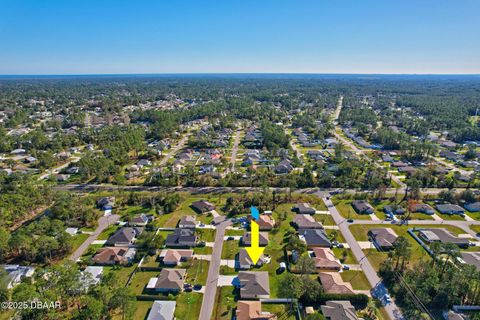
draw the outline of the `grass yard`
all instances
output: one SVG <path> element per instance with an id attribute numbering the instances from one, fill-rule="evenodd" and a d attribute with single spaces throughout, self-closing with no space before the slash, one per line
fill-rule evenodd
<path id="1" fill-rule="evenodd" d="M 137 319 L 141 320 L 146 319 L 147 316 L 153 304 L 153 301 L 137 301 L 136 304 L 137 308 L 134 314 L 133 319 Z"/>
<path id="2" fill-rule="evenodd" d="M 105 229 L 98 235 L 97 240 L 106 240 L 117 231 L 118 228 L 119 230 L 119 226 L 114 224 L 115 225 L 111 225 Z"/>
<path id="3" fill-rule="evenodd" d="M 354 290 L 367 290 L 371 289 L 371 287 L 363 271 L 346 270 L 348 271 L 344 271 L 340 273 L 341 276 L 344 281 L 349 282 L 350 282 Z"/>
<path id="4" fill-rule="evenodd" d="M 134 276 L 130 285 L 130 287 L 134 293 L 135 295 L 139 295 L 144 294 L 144 290 L 150 279 L 151 278 L 158 277 L 159 273 L 159 271 L 138 271 Z"/>
<path id="5" fill-rule="evenodd" d="M 225 236 L 244 236 L 242 235 L 246 232 L 245 231 L 244 229 L 240 230 L 238 230 L 226 229 L 225 232 Z"/>
<path id="6" fill-rule="evenodd" d="M 175 316 L 177 320 L 189 320 L 198 319 L 203 298 L 203 294 L 191 292 L 187 293 L 183 292 L 177 296 L 176 301 Z"/>
<path id="7" fill-rule="evenodd" d="M 194 260 L 186 262 L 187 263 L 182 264 L 181 268 L 187 267 L 187 271 L 186 282 L 192 284 L 198 284 L 205 285 L 208 273 L 209 263 L 207 260 L 194 259 Z"/>
<path id="8" fill-rule="evenodd" d="M 312 217 L 314 217 L 315 221 L 319 222 L 323 225 L 325 226 L 329 226 L 336 225 L 334 221 L 332 216 L 329 214 L 316 214 Z"/>
<path id="9" fill-rule="evenodd" d="M 215 240 L 215 234 L 216 230 L 214 229 L 201 229 L 197 228 L 196 231 L 197 236 L 199 237 L 200 241 L 209 242 L 214 242 Z"/>
<path id="10" fill-rule="evenodd" d="M 87 234 L 78 234 L 72 237 L 71 236 L 70 242 L 72 246 L 72 250 L 71 251 L 73 252 L 91 235 Z"/>
<path id="11" fill-rule="evenodd" d="M 119 280 L 120 283 L 125 285 L 127 282 L 130 275 L 136 267 L 137 265 L 135 264 L 133 265 L 128 267 L 116 266 L 105 266 L 104 269 L 104 274 L 112 272 L 116 274 L 118 276 Z"/>
<path id="12" fill-rule="evenodd" d="M 290 305 L 282 304 L 271 304 L 263 303 L 262 306 L 262 311 L 269 312 L 277 315 L 279 319 L 291 320 L 295 320 L 296 318 L 295 314 L 297 314 L 292 310 L 290 310 Z"/>
<path id="13" fill-rule="evenodd" d="M 342 216 L 343 217 L 348 219 L 349 218 L 356 220 L 371 220 L 370 216 L 365 214 L 357 214 L 353 208 L 350 204 L 352 200 L 334 200 L 334 204 L 337 209 Z"/>
<path id="14" fill-rule="evenodd" d="M 159 267 L 161 262 L 157 261 L 158 257 L 158 255 L 154 255 L 150 256 L 151 255 L 146 255 L 143 261 L 142 266 L 143 267 Z"/>
<path id="15" fill-rule="evenodd" d="M 355 258 L 351 249 L 341 248 L 333 248 L 332 250 L 337 258 L 339 259 L 342 264 L 356 264 L 357 262 Z M 344 251 L 346 253 L 345 258 L 343 258 L 344 254 L 343 255 Z"/>
<path id="16" fill-rule="evenodd" d="M 232 319 L 233 313 L 234 308 L 235 310 L 236 304 L 236 297 L 238 294 L 238 289 L 236 289 L 232 286 L 226 286 L 222 287 L 218 287 L 217 290 L 215 300 L 215 305 L 211 319 L 219 319 L 228 320 Z"/>
<path id="17" fill-rule="evenodd" d="M 220 274 L 223 275 L 235 275 L 238 273 L 235 271 L 236 270 L 227 266 L 222 265 L 221 267 L 220 265 Z"/>
<path id="18" fill-rule="evenodd" d="M 480 233 L 480 225 L 470 225 L 469 227 L 470 229 L 478 234 Z"/>
<path id="19" fill-rule="evenodd" d="M 239 252 L 239 241 L 235 240 L 225 240 L 223 243 L 222 253 L 221 258 L 224 259 L 235 259 L 236 254 Z"/>
<path id="20" fill-rule="evenodd" d="M 205 255 L 212 254 L 214 248 L 205 246 L 203 247 L 197 247 L 193 248 L 194 254 L 200 254 Z"/>
<path id="21" fill-rule="evenodd" d="M 480 221 L 480 212 L 473 212 L 465 211 L 466 216 L 467 215 L 473 219 L 477 221 Z"/>
<path id="22" fill-rule="evenodd" d="M 345 240 L 340 230 L 336 229 L 325 229 L 327 236 L 328 234 L 329 239 L 338 241 L 344 243 L 345 241 Z"/>

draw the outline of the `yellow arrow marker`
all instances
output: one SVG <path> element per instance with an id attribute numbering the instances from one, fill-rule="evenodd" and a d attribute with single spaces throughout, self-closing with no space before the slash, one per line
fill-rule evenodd
<path id="1" fill-rule="evenodd" d="M 246 248 L 246 250 L 251 259 L 254 265 L 255 264 L 256 264 L 263 253 L 264 249 L 264 248 L 259 246 L 259 224 L 252 220 L 251 223 L 251 246 Z"/>

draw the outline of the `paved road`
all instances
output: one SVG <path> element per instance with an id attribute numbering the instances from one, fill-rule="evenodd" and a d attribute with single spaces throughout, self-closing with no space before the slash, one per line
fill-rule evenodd
<path id="1" fill-rule="evenodd" d="M 376 287 L 381 281 L 381 280 L 365 255 L 358 243 L 349 229 L 348 224 L 345 218 L 343 218 L 333 204 L 331 200 L 326 198 L 324 193 L 320 192 L 316 194 L 321 198 L 327 206 L 335 222 L 339 227 L 341 232 L 352 251 L 360 266 L 368 280 L 372 288 Z M 391 320 L 402 319 L 402 316 L 400 310 L 392 300 L 392 303 L 386 304 L 385 309 Z"/>
<path id="2" fill-rule="evenodd" d="M 203 194 L 219 192 L 229 193 L 227 192 L 263 191 L 264 189 L 260 187 L 183 187 L 179 186 L 175 187 L 147 186 L 140 185 L 136 186 L 126 186 L 107 184 L 64 184 L 53 186 L 53 189 L 66 191 L 89 192 L 95 192 L 100 190 L 107 191 L 125 190 L 134 191 L 149 191 L 154 192 L 161 191 L 174 192 L 179 191 Z M 312 194 L 319 191 L 328 192 L 339 190 L 341 188 L 330 188 L 328 189 L 312 188 L 295 189 L 295 193 L 307 193 Z M 447 188 L 425 188 L 420 190 L 421 193 L 425 195 L 435 195 L 447 190 Z M 405 192 L 405 188 L 390 188 L 386 190 L 386 194 L 401 194 Z M 342 192 L 354 194 L 358 192 L 363 193 L 368 192 L 364 190 L 346 189 L 341 189 Z M 269 190 L 279 192 L 288 192 L 288 188 L 274 187 L 270 187 Z M 456 188 L 455 191 L 460 192 L 466 190 L 465 188 Z M 478 193 L 479 189 L 470 189 L 470 190 Z"/>
<path id="3" fill-rule="evenodd" d="M 56 174 L 58 173 L 65 168 L 66 168 L 72 163 L 78 162 L 81 158 L 77 156 L 73 156 L 70 160 L 62 165 L 59 166 L 51 169 L 47 169 L 44 174 L 43 174 L 39 176 L 38 180 L 42 180 L 48 178 L 51 174 L 55 173 Z"/>
<path id="4" fill-rule="evenodd" d="M 372 163 L 377 167 L 384 168 L 379 164 L 372 160 L 366 155 L 363 153 L 368 150 L 359 149 L 351 140 L 344 137 L 339 134 L 335 131 L 334 134 L 337 139 L 341 141 L 351 149 L 355 153 L 359 156 L 365 157 L 368 161 Z M 341 96 L 338 101 L 337 108 L 334 114 L 333 121 L 334 119 L 335 129 L 342 129 L 338 127 L 338 123 L 337 121 L 340 113 L 343 106 L 343 96 Z M 389 177 L 399 185 L 403 188 L 405 188 L 406 184 L 393 174 L 389 174 Z"/>
<path id="5" fill-rule="evenodd" d="M 175 147 L 171 149 L 169 153 L 159 162 L 159 165 L 160 167 L 165 165 L 168 161 L 171 158 L 184 146 L 189 137 L 190 133 L 188 133 L 181 139 Z"/>
<path id="6" fill-rule="evenodd" d="M 120 216 L 116 215 L 111 215 L 109 216 L 104 216 L 100 218 L 98 222 L 98 226 L 96 230 L 80 245 L 70 257 L 69 259 L 73 261 L 77 261 L 83 254 L 91 243 L 96 240 L 96 239 L 101 232 L 109 226 L 117 222 Z"/>
<path id="7" fill-rule="evenodd" d="M 240 138 L 241 128 L 237 129 L 232 150 L 231 157 L 231 172 L 235 172 L 236 160 L 238 148 L 240 140 Z"/>
<path id="8" fill-rule="evenodd" d="M 333 114 L 333 121 L 334 125 L 337 125 L 339 116 L 342 108 L 343 106 L 343 101 L 344 97 L 342 96 L 341 95 L 337 103 L 337 107 Z"/>
<path id="9" fill-rule="evenodd" d="M 231 224 L 231 220 L 226 220 L 217 226 L 215 240 L 215 244 L 214 244 L 209 267 L 206 286 L 199 317 L 200 320 L 210 320 L 213 310 L 214 306 L 218 280 L 219 276 L 221 259 L 221 255 L 223 246 L 224 236 L 226 227 Z"/>

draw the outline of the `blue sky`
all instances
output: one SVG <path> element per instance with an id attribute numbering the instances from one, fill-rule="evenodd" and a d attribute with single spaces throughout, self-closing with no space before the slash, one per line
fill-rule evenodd
<path id="1" fill-rule="evenodd" d="M 480 73 L 480 1 L 476 0 L 302 0 L 220 0 L 216 1 L 200 0 L 0 0 L 0 74 L 50 74 L 236 72 L 317 73 Z"/>

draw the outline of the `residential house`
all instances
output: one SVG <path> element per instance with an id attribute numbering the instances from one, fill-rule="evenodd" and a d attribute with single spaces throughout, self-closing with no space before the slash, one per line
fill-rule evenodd
<path id="1" fill-rule="evenodd" d="M 462 259 L 464 263 L 472 265 L 476 267 L 477 271 L 480 271 L 480 252 L 461 252 L 461 261 Z"/>
<path id="2" fill-rule="evenodd" d="M 191 229 L 184 229 L 176 228 L 173 233 L 168 235 L 166 239 L 165 244 L 167 247 L 177 247 L 182 248 L 195 247 L 197 242 L 197 238 L 193 230 Z"/>
<path id="3" fill-rule="evenodd" d="M 327 320 L 356 320 L 360 319 L 356 316 L 356 312 L 350 301 L 327 301 L 326 304 L 321 306 L 322 313 Z"/>
<path id="4" fill-rule="evenodd" d="M 355 211 L 359 214 L 372 214 L 374 213 L 374 209 L 367 201 L 363 200 L 353 200 L 351 204 Z"/>
<path id="5" fill-rule="evenodd" d="M 6 271 L 8 279 L 7 288 L 10 289 L 14 288 L 17 285 L 21 283 L 22 279 L 27 278 L 31 278 L 33 275 L 35 271 L 34 267 L 15 265 L 2 265 L 1 267 Z"/>
<path id="6" fill-rule="evenodd" d="M 450 215 L 455 214 L 462 215 L 462 217 L 465 213 L 464 209 L 457 205 L 453 204 L 438 204 L 437 203 L 436 208 L 440 213 L 444 214 L 448 214 Z"/>
<path id="7" fill-rule="evenodd" d="M 331 247 L 331 243 L 324 229 L 300 229 L 298 230 L 299 238 L 302 240 L 306 242 L 308 248 L 317 247 Z"/>
<path id="8" fill-rule="evenodd" d="M 174 314 L 176 306 L 176 302 L 174 301 L 155 300 L 151 308 L 147 318 L 146 320 L 172 320 L 176 319 Z"/>
<path id="9" fill-rule="evenodd" d="M 340 271 L 341 269 L 341 265 L 330 248 L 324 248 L 315 247 L 313 250 L 314 259 L 316 268 L 320 270 L 327 270 Z"/>
<path id="10" fill-rule="evenodd" d="M 299 214 L 308 214 L 312 215 L 315 214 L 316 211 L 310 204 L 306 203 L 298 203 L 293 207 L 293 211 L 296 211 L 298 215 Z"/>
<path id="11" fill-rule="evenodd" d="M 243 299 L 254 299 L 269 298 L 270 295 L 269 278 L 268 272 L 259 272 L 243 271 L 238 272 L 238 281 L 237 285 L 240 289 L 240 297 Z"/>
<path id="12" fill-rule="evenodd" d="M 267 246 L 268 244 L 268 233 L 266 232 L 260 232 L 259 235 L 259 245 L 262 246 Z M 243 245 L 247 246 L 251 246 L 251 233 L 246 231 L 242 237 L 242 241 Z"/>
<path id="13" fill-rule="evenodd" d="M 254 265 L 252 260 L 246 250 L 247 249 L 241 248 L 238 254 L 237 255 L 238 268 L 242 270 L 247 270 L 251 269 Z M 259 259 L 256 265 L 259 266 L 263 265 L 264 260 L 264 256 L 262 255 Z"/>
<path id="14" fill-rule="evenodd" d="M 241 300 L 237 302 L 236 315 L 236 320 L 277 320 L 277 316 L 269 312 L 262 311 L 262 303 L 259 301 L 243 301 Z"/>
<path id="15" fill-rule="evenodd" d="M 263 215 L 259 215 L 259 219 L 256 221 L 259 226 L 259 230 L 264 230 L 269 231 L 267 230 L 272 230 L 275 224 L 275 222 L 274 218 L 270 215 L 265 215 L 261 214 Z"/>
<path id="16" fill-rule="evenodd" d="M 293 218 L 292 224 L 294 225 L 296 229 L 323 229 L 323 227 L 321 223 L 316 221 L 315 220 L 311 215 L 307 214 L 296 214 Z"/>
<path id="17" fill-rule="evenodd" d="M 398 237 L 394 230 L 390 228 L 373 228 L 368 231 L 368 236 L 375 245 L 378 248 L 382 250 L 388 250 L 393 248 L 394 244 Z"/>
<path id="18" fill-rule="evenodd" d="M 82 271 L 81 281 L 82 281 L 85 288 L 87 289 L 92 286 L 96 285 L 100 282 L 103 275 L 103 267 L 101 266 L 87 266 L 84 271 Z"/>
<path id="19" fill-rule="evenodd" d="M 193 250 L 182 250 L 169 249 L 165 250 L 162 250 L 159 257 L 163 264 L 169 266 L 177 266 L 179 263 L 184 262 L 192 258 L 193 256 Z"/>
<path id="20" fill-rule="evenodd" d="M 122 228 L 118 230 L 111 236 L 110 236 L 106 242 L 107 245 L 112 246 L 127 246 L 127 247 L 135 242 L 138 237 L 143 231 L 144 227 L 122 227 Z"/>
<path id="21" fill-rule="evenodd" d="M 385 205 L 383 209 L 386 214 L 389 215 L 401 215 L 405 214 L 405 209 L 401 208 L 403 207 L 392 205 Z"/>
<path id="22" fill-rule="evenodd" d="M 130 219 L 130 220 L 128 223 L 129 226 L 138 226 L 138 227 L 142 226 L 142 227 L 147 225 L 151 220 L 152 216 L 150 216 L 150 217 L 144 214 L 139 214 L 141 215 L 137 215 Z"/>
<path id="23" fill-rule="evenodd" d="M 289 173 L 293 170 L 293 166 L 291 164 L 290 160 L 286 159 L 285 159 L 281 161 L 274 167 L 274 172 L 278 174 L 285 174 Z"/>
<path id="24" fill-rule="evenodd" d="M 435 211 L 430 205 L 422 203 L 418 203 L 420 204 L 415 204 L 413 207 L 414 212 L 418 212 L 431 215 L 435 213 Z"/>
<path id="25" fill-rule="evenodd" d="M 146 289 L 152 290 L 156 292 L 171 293 L 177 293 L 183 290 L 184 283 L 185 279 L 186 271 L 185 269 L 174 269 L 164 268 L 162 270 L 157 278 L 151 278 L 147 285 Z"/>
<path id="26" fill-rule="evenodd" d="M 480 202 L 475 202 L 467 204 L 464 205 L 465 209 L 469 211 L 470 212 L 480 212 Z"/>
<path id="27" fill-rule="evenodd" d="M 183 216 L 180 220 L 178 224 L 178 227 L 182 229 L 195 229 L 196 227 L 196 221 L 194 216 Z"/>
<path id="28" fill-rule="evenodd" d="M 95 255 L 92 259 L 93 262 L 100 265 L 112 265 L 117 264 L 124 265 L 128 264 L 132 262 L 136 254 L 136 248 L 118 247 L 106 247 L 100 249 Z"/>
<path id="29" fill-rule="evenodd" d="M 215 210 L 215 205 L 205 200 L 200 200 L 192 203 L 192 208 L 198 212 L 201 213 L 209 212 L 210 211 Z"/>
<path id="30" fill-rule="evenodd" d="M 419 236 L 429 243 L 435 242 L 448 243 L 453 243 L 461 247 L 467 247 L 470 245 L 470 241 L 467 239 L 458 237 L 450 232 L 450 231 L 444 228 L 433 228 L 429 229 L 419 229 Z"/>
<path id="31" fill-rule="evenodd" d="M 323 272 L 319 272 L 319 278 L 323 288 L 324 292 L 328 294 L 353 294 L 355 293 L 352 286 L 349 282 L 344 282 L 340 274 L 339 273 Z"/>
<path id="32" fill-rule="evenodd" d="M 97 201 L 97 206 L 102 210 L 110 210 L 114 207 L 115 203 L 115 197 L 103 197 Z"/>

